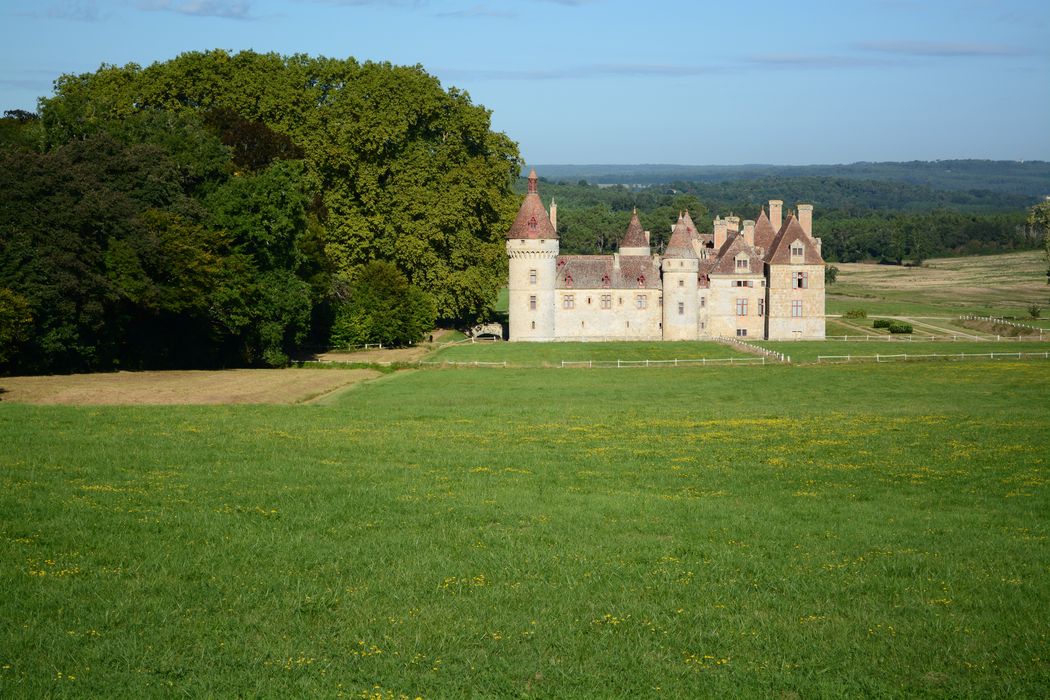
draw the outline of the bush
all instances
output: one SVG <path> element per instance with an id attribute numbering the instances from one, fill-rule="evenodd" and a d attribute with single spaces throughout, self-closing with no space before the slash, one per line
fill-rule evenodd
<path id="1" fill-rule="evenodd" d="M 909 334 L 913 333 L 913 328 L 911 324 L 899 321 L 893 321 L 889 323 L 888 328 L 889 332 L 893 334 Z"/>
<path id="2" fill-rule="evenodd" d="M 889 328 L 891 324 L 891 320 L 887 319 L 880 318 L 873 321 L 873 328 Z"/>
<path id="3" fill-rule="evenodd" d="M 350 290 L 350 300 L 338 305 L 330 339 L 331 345 L 344 347 L 369 343 L 383 343 L 389 345 L 409 345 L 419 340 L 432 329 L 436 315 L 436 307 L 432 298 L 421 290 L 411 285 L 405 277 L 391 262 L 373 261 L 361 268 Z"/>
<path id="4" fill-rule="evenodd" d="M 845 312 L 844 315 L 845 318 L 861 318 L 859 319 L 867 318 L 866 310 L 862 309 L 852 309 Z"/>
<path id="5" fill-rule="evenodd" d="M 1040 318 L 1042 307 L 1037 304 L 1033 304 L 1028 307 L 1029 316 L 1033 319 L 1037 319 Z"/>

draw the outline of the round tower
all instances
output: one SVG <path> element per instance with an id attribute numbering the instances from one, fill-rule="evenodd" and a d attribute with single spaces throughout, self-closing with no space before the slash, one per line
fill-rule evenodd
<path id="1" fill-rule="evenodd" d="M 699 260 L 691 241 L 697 235 L 687 215 L 680 217 L 673 231 L 661 261 L 663 296 L 663 339 L 668 340 L 695 340 L 698 336 L 698 286 Z"/>
<path id="2" fill-rule="evenodd" d="M 555 284 L 559 244 L 557 232 L 538 194 L 536 172 L 531 170 L 528 180 L 528 191 L 514 223 L 506 236 L 506 248 L 509 260 L 509 278 L 508 282 L 509 300 L 509 341 L 545 341 L 555 339 Z"/>

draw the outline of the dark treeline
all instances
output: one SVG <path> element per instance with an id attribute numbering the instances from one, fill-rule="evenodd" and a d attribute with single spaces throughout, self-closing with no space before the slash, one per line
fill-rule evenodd
<path id="1" fill-rule="evenodd" d="M 643 225 L 652 232 L 654 249 L 661 250 L 679 211 L 688 209 L 700 230 L 709 232 L 711 216 L 735 214 L 743 218 L 755 218 L 769 199 L 782 199 L 788 211 L 801 201 L 814 204 L 814 225 L 823 242 L 824 256 L 830 261 L 920 262 L 928 257 L 1001 252 L 1038 247 L 1042 239 L 1025 226 L 1026 209 L 1036 201 L 1032 197 L 981 190 L 967 191 L 944 191 L 898 182 L 882 182 L 820 177 L 772 178 L 714 183 L 683 182 L 640 188 L 543 181 L 540 188 L 545 200 L 553 196 L 558 203 L 558 220 L 563 252 L 587 254 L 613 251 L 629 220 L 631 209 L 637 206 Z M 516 189 L 523 190 L 523 181 L 519 181 Z"/>
<path id="2" fill-rule="evenodd" d="M 777 179 L 815 177 L 893 182 L 925 186 L 939 190 L 982 190 L 1039 197 L 1050 195 L 1050 161 L 1000 161 L 967 159 L 956 160 L 893 162 L 860 162 L 849 164 L 793 166 L 769 165 L 718 165 L 696 166 L 670 165 L 536 165 L 537 172 L 550 179 L 574 182 L 584 179 L 591 183 L 640 185 L 655 185 L 678 181 L 713 183 L 773 178 Z"/>
<path id="3" fill-rule="evenodd" d="M 510 184 L 520 165 L 515 144 L 489 129 L 489 113 L 455 90 L 446 91 L 424 70 L 352 61 L 215 51 L 189 54 L 145 68 L 105 66 L 93 74 L 63 76 L 37 113 L 13 110 L 0 124 L 0 371 L 31 373 L 129 368 L 282 365 L 302 346 L 371 341 L 413 341 L 438 318 L 463 323 L 482 316 L 506 274 L 502 238 L 517 208 Z M 383 309 L 411 321 L 384 323 Z"/>

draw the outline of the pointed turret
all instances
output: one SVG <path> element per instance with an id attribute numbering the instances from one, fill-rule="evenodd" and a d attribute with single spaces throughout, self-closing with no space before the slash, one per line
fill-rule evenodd
<path id="1" fill-rule="evenodd" d="M 548 240 L 557 238 L 557 233 L 538 193 L 538 180 L 534 168 L 530 173 L 528 179 L 528 190 L 514 223 L 506 235 L 506 239 L 533 239 Z"/>
<path id="2" fill-rule="evenodd" d="M 619 252 L 621 256 L 647 256 L 651 254 L 649 243 L 646 236 L 635 209 L 632 213 L 631 219 L 624 236 L 620 243 Z"/>
<path id="3" fill-rule="evenodd" d="M 754 231 L 754 246 L 760 249 L 764 252 L 768 251 L 777 233 L 763 207 L 758 218 L 755 222 Z"/>
<path id="4" fill-rule="evenodd" d="M 673 230 L 664 253 L 664 258 L 699 259 L 691 242 L 696 235 L 696 230 L 689 215 L 685 212 L 681 214 Z"/>

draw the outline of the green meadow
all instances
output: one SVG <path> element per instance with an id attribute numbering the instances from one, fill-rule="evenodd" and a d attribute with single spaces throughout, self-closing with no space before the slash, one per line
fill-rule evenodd
<path id="1" fill-rule="evenodd" d="M 399 697 L 1046 697 L 1050 692 L 1050 499 L 1047 486 L 1050 371 L 1043 361 L 581 370 L 475 369 L 400 371 L 333 396 L 325 404 L 292 406 L 52 407 L 0 403 L 0 587 L 0 697 L 146 696 Z"/>

